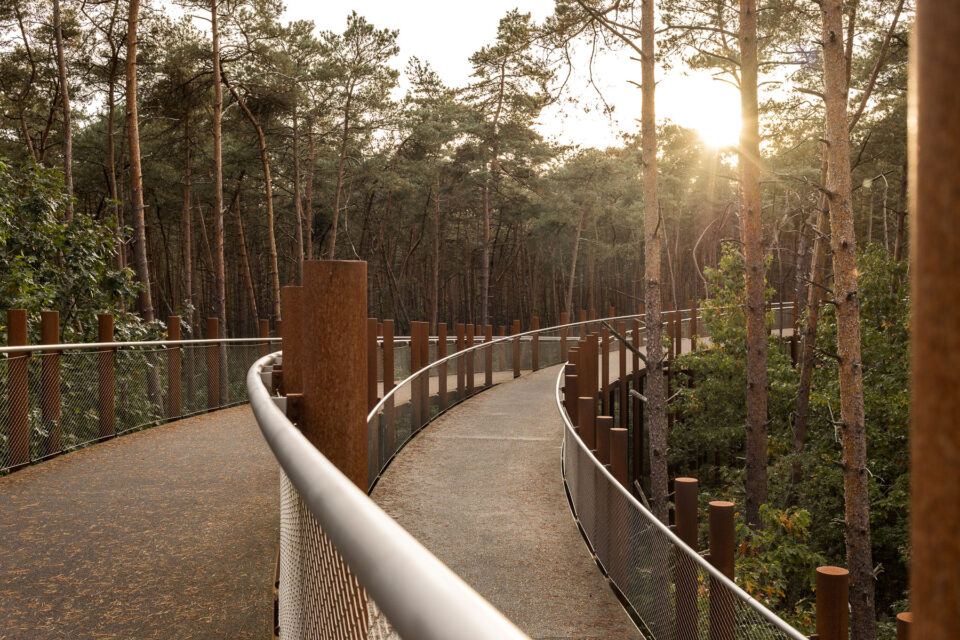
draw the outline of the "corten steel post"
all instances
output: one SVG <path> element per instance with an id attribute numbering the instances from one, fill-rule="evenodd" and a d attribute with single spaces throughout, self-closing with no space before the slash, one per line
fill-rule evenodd
<path id="1" fill-rule="evenodd" d="M 519 336 L 513 339 L 513 373 L 515 379 L 521 375 L 521 345 Z M 512 328 L 512 334 L 516 336 L 521 330 L 519 320 L 514 320 Z"/>
<path id="2" fill-rule="evenodd" d="M 457 380 L 457 397 L 459 401 L 465 398 L 465 359 L 462 355 L 456 358 Z M 456 323 L 456 348 L 458 353 L 463 351 L 465 346 L 465 325 L 461 323 Z"/>
<path id="3" fill-rule="evenodd" d="M 593 414 L 598 415 L 599 395 L 599 375 L 598 367 L 599 363 L 598 344 L 598 334 L 590 334 L 580 349 L 580 395 L 593 397 L 594 407 Z"/>
<path id="4" fill-rule="evenodd" d="M 385 397 L 394 387 L 394 321 L 390 319 L 385 319 L 382 324 L 383 356 L 383 392 Z M 385 402 L 382 420 L 385 425 L 383 429 L 383 438 L 381 442 L 384 455 L 388 457 L 393 454 L 395 446 L 395 403 L 392 396 Z"/>
<path id="5" fill-rule="evenodd" d="M 181 368 L 182 348 L 178 345 L 168 349 L 168 403 L 167 410 L 168 418 L 173 419 L 181 416 Z M 175 341 L 181 340 L 181 318 L 177 316 L 169 316 L 167 325 L 168 329 L 168 339 Z"/>
<path id="6" fill-rule="evenodd" d="M 680 356 L 683 352 L 682 346 L 683 334 L 683 329 L 682 325 L 683 315 L 682 310 L 678 308 L 675 314 L 675 334 L 676 338 L 675 345 L 675 356 Z"/>
<path id="7" fill-rule="evenodd" d="M 492 386 L 493 382 L 493 345 L 485 347 L 484 351 L 485 359 L 485 386 L 488 387 Z M 488 324 L 485 328 L 485 343 L 492 343 L 493 339 L 493 326 Z"/>
<path id="8" fill-rule="evenodd" d="M 603 327 L 601 333 L 601 386 L 600 386 L 602 401 L 602 415 L 612 416 L 612 409 L 610 405 L 609 387 L 610 387 L 609 377 L 610 363 L 610 334 L 607 328 Z"/>
<path id="9" fill-rule="evenodd" d="M 904 612 L 896 615 L 897 626 L 897 640 L 910 640 L 911 634 L 911 627 L 913 620 L 913 614 L 910 612 Z"/>
<path id="10" fill-rule="evenodd" d="M 581 438 L 584 443 L 589 450 L 596 450 L 596 416 L 594 398 L 590 396 L 579 396 L 577 402 L 578 420 L 577 424 Z M 583 388 L 578 391 L 582 392 Z"/>
<path id="11" fill-rule="evenodd" d="M 284 394 L 295 394 L 304 392 L 303 383 L 303 373 L 305 360 L 304 355 L 299 346 L 302 342 L 303 315 L 305 311 L 303 286 L 283 286 L 281 299 L 282 313 L 285 320 L 281 336 L 283 353 L 282 368 L 282 384 Z"/>
<path id="12" fill-rule="evenodd" d="M 619 371 L 618 385 L 619 391 L 619 424 L 620 428 L 626 429 L 628 425 L 628 413 L 627 409 L 629 402 L 627 372 L 627 356 L 628 350 L 624 344 L 620 343 L 618 345 Z M 627 335 L 626 328 L 626 324 L 623 320 L 618 323 L 618 331 L 625 340 Z"/>
<path id="13" fill-rule="evenodd" d="M 431 363 L 429 349 L 430 342 L 429 329 L 429 322 L 422 322 L 420 326 L 421 337 L 420 346 L 420 359 L 422 367 L 427 367 Z M 428 369 L 423 376 L 423 382 L 420 389 L 423 409 L 423 423 L 425 424 L 430 421 L 430 372 Z"/>
<path id="14" fill-rule="evenodd" d="M 696 299 L 690 302 L 690 328 L 689 326 L 691 345 L 691 351 L 697 351 L 698 319 L 697 302 Z"/>
<path id="15" fill-rule="evenodd" d="M 532 371 L 537 371 L 539 368 L 539 335 L 535 332 L 532 336 L 531 348 L 532 350 L 531 360 L 532 366 L 531 365 Z M 535 316 L 531 320 L 531 331 L 536 331 L 540 329 L 539 317 Z"/>
<path id="16" fill-rule="evenodd" d="M 595 308 L 591 308 L 589 311 L 589 319 L 591 322 L 589 326 L 589 332 L 593 332 L 596 331 L 597 325 L 596 321 L 597 319 L 597 312 Z"/>
<path id="17" fill-rule="evenodd" d="M 467 385 L 467 390 L 468 396 L 473 396 L 475 389 L 475 355 L 473 351 L 469 351 L 466 355 Z M 475 332 L 475 328 L 474 324 L 467 324 L 466 329 L 466 348 L 470 349 L 474 346 Z"/>
<path id="18" fill-rule="evenodd" d="M 577 334 L 578 338 L 583 338 L 589 331 L 588 325 L 584 324 L 580 324 L 577 328 Z M 579 322 L 583 323 L 587 321 L 588 317 L 587 311 L 585 309 L 581 309 L 579 313 Z"/>
<path id="19" fill-rule="evenodd" d="M 818 640 L 848 640 L 849 610 L 849 572 L 843 568 L 832 566 L 825 566 L 816 568 L 816 629 Z"/>
<path id="20" fill-rule="evenodd" d="M 261 357 L 268 355 L 270 352 L 270 344 L 269 340 L 270 334 L 269 319 L 261 318 L 258 321 L 258 337 L 263 340 L 260 345 L 260 353 Z"/>
<path id="21" fill-rule="evenodd" d="M 911 545 L 910 600 L 914 620 L 911 636 L 925 640 L 956 638 L 960 605 L 960 538 L 960 429 L 956 426 L 960 410 L 960 379 L 956 374 L 960 358 L 960 334 L 953 328 L 960 313 L 957 283 L 960 279 L 960 184 L 956 171 L 960 161 L 960 86 L 956 81 L 956 65 L 960 64 L 960 12 L 956 1 L 923 0 L 917 3 L 912 49 L 910 128 L 911 302 Z"/>
<path id="22" fill-rule="evenodd" d="M 613 508 L 610 513 L 611 545 L 611 574 L 616 584 L 625 585 L 629 579 L 628 558 L 629 537 L 627 529 L 627 510 L 616 506 L 621 504 L 625 501 L 614 489 L 608 493 L 608 509 L 612 504 Z M 623 487 L 627 487 L 628 465 L 628 447 L 627 430 L 618 428 L 614 428 L 609 431 L 610 441 L 610 461 L 609 468 L 612 475 Z"/>
<path id="23" fill-rule="evenodd" d="M 423 376 L 417 376 L 411 381 L 410 386 L 412 413 L 411 434 L 425 423 L 426 409 L 423 405 L 422 387 L 424 382 Z M 421 322 L 413 320 L 410 324 L 410 340 L 409 347 L 410 351 L 411 375 L 426 365 L 422 358 L 421 342 L 423 338 L 421 330 Z"/>
<path id="24" fill-rule="evenodd" d="M 563 328 L 560 329 L 560 343 L 561 361 L 567 361 L 567 337 L 568 329 L 562 325 L 567 325 L 569 322 L 569 314 L 566 312 L 562 312 L 560 316 L 560 323 Z"/>
<path id="25" fill-rule="evenodd" d="M 220 381 L 219 358 L 219 347 L 218 343 L 211 343 L 206 346 L 207 366 L 207 409 L 215 409 L 219 404 L 219 387 Z M 213 317 L 206 320 L 206 333 L 205 337 L 208 339 L 217 339 L 219 336 L 219 329 L 218 318 Z"/>
<path id="26" fill-rule="evenodd" d="M 29 439 L 29 398 L 28 371 L 29 353 L 21 353 L 12 356 L 9 360 L 8 371 L 9 380 L 8 387 L 8 411 L 9 427 L 8 464 L 12 467 L 19 467 L 30 462 Z M 27 342 L 27 313 L 25 309 L 7 310 L 8 346 L 25 346 Z"/>
<path id="27" fill-rule="evenodd" d="M 45 445 L 45 454 L 49 455 L 59 452 L 61 448 L 61 406 L 60 383 L 60 359 L 59 350 L 44 350 L 41 363 L 42 388 L 41 413 L 44 427 L 48 434 Z M 59 311 L 41 311 L 41 344 L 59 344 Z"/>
<path id="28" fill-rule="evenodd" d="M 282 328 L 282 319 L 277 319 L 274 323 L 275 333 L 277 337 L 282 337 L 283 333 Z"/>
<path id="29" fill-rule="evenodd" d="M 615 479 L 624 487 L 628 488 L 628 433 L 626 429 L 618 428 L 613 428 L 610 432 L 610 439 L 611 455 L 610 470 Z"/>
<path id="30" fill-rule="evenodd" d="M 613 427 L 613 418 L 609 416 L 597 416 L 595 421 L 596 429 L 596 442 L 597 454 L 598 460 L 603 464 L 608 466 L 611 462 L 611 453 L 610 432 Z"/>
<path id="31" fill-rule="evenodd" d="M 734 506 L 733 502 L 715 501 L 709 503 L 709 535 L 710 563 L 726 576 L 733 579 L 734 575 L 734 564 L 735 542 Z M 709 640 L 734 640 L 735 605 L 732 593 L 716 579 L 711 578 L 709 600 Z"/>
<path id="32" fill-rule="evenodd" d="M 378 388 L 379 384 L 378 377 L 378 322 L 376 318 L 367 318 L 367 358 L 366 362 L 367 376 L 367 398 L 368 412 L 371 411 L 378 401 Z"/>
<path id="33" fill-rule="evenodd" d="M 576 377 L 576 367 L 571 363 L 567 363 L 563 365 L 563 374 L 564 376 L 562 392 L 563 390 L 563 405 L 568 414 L 572 414 L 571 403 L 571 393 L 570 378 L 571 376 Z"/>
<path id="34" fill-rule="evenodd" d="M 697 602 L 698 570 L 692 559 L 684 553 L 677 551 L 675 560 L 676 566 L 675 574 L 676 588 L 675 608 L 676 618 L 676 640 L 696 640 L 698 636 L 698 613 Z M 695 478 L 681 477 L 674 480 L 675 496 L 675 533 L 694 551 L 698 551 L 698 482 Z"/>
<path id="35" fill-rule="evenodd" d="M 367 465 L 365 369 L 367 343 L 365 333 L 367 286 L 366 263 L 361 261 L 306 260 L 302 268 L 302 316 L 296 344 L 302 354 L 302 362 L 311 364 L 302 369 L 303 396 L 300 425 L 303 435 L 363 491 L 367 489 Z"/>
<path id="36" fill-rule="evenodd" d="M 447 363 L 443 363 L 438 366 L 438 397 L 441 410 L 447 408 L 449 405 L 447 394 Z M 444 322 L 437 323 L 437 360 L 441 360 L 447 356 L 447 328 Z"/>
<path id="37" fill-rule="evenodd" d="M 99 421 L 99 438 L 106 438 L 115 435 L 115 412 L 114 357 L 115 350 L 111 348 L 100 349 L 98 356 L 98 399 Z M 112 314 L 98 314 L 98 342 L 114 342 L 114 319 Z"/>

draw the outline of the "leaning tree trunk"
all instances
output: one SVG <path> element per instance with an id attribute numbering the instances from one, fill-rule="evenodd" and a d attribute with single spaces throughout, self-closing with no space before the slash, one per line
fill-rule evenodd
<path id="1" fill-rule="evenodd" d="M 757 13 L 755 0 L 740 0 L 741 96 L 742 122 L 739 159 L 745 262 L 747 335 L 746 444 L 746 521 L 753 527 L 760 526 L 760 506 L 767 500 L 767 346 L 764 287 L 764 260 L 762 242 L 758 103 Z"/>
<path id="2" fill-rule="evenodd" d="M 224 248 L 223 176 L 222 172 L 222 131 L 221 124 L 223 96 L 222 92 L 218 13 L 218 0 L 211 0 L 212 67 L 214 96 L 213 113 L 213 160 L 214 164 L 213 177 L 214 184 L 213 211 L 213 259 L 214 283 L 212 299 L 214 312 L 219 322 L 219 337 L 226 337 L 228 333 L 226 311 Z M 225 382 L 227 374 L 227 357 L 226 344 L 222 343 L 220 349 L 220 405 L 228 404 L 228 386 Z"/>
<path id="3" fill-rule="evenodd" d="M 666 405 L 663 365 L 661 298 L 661 248 L 663 232 L 659 217 L 656 119 L 655 114 L 655 74 L 654 7 L 653 0 L 643 0 L 641 21 L 642 83 L 641 149 L 643 164 L 644 224 L 645 243 L 644 248 L 645 265 L 644 290 L 646 317 L 646 350 L 647 364 L 645 393 L 647 400 L 645 409 L 649 433 L 651 480 L 651 499 L 654 515 L 666 525 L 668 521 L 668 503 Z"/>
<path id="4" fill-rule="evenodd" d="M 62 31 L 62 24 L 59 0 L 53 0 L 53 17 L 55 36 L 56 52 L 62 107 L 64 176 L 68 199 L 66 217 L 70 220 L 74 214 L 72 164 L 72 136 L 71 113 Z"/>
<path id="5" fill-rule="evenodd" d="M 822 0 L 823 34 L 824 97 L 826 108 L 826 146 L 829 168 L 826 187 L 830 198 L 831 240 L 834 276 L 834 298 L 837 320 L 837 341 L 843 448 L 843 463 L 847 567 L 850 572 L 851 636 L 852 640 L 872 640 L 876 634 L 874 587 L 870 528 L 866 441 L 860 335 L 860 320 L 850 162 L 850 140 L 847 115 L 847 88 L 842 29 L 842 0 Z"/>

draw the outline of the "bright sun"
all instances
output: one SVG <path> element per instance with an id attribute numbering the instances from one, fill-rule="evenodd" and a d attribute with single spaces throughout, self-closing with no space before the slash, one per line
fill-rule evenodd
<path id="1" fill-rule="evenodd" d="M 738 142 L 740 130 L 740 111 L 739 92 L 732 86 L 714 79 L 708 74 L 695 71 L 683 76 L 666 77 L 657 87 L 657 119 L 667 119 L 679 125 L 696 130 L 705 143 L 713 147 L 735 146 Z"/>

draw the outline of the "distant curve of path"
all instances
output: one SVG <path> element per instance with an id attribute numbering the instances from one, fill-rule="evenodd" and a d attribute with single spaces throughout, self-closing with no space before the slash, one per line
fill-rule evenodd
<path id="1" fill-rule="evenodd" d="M 199 638 L 260 639 L 272 637 L 272 584 L 279 525 L 278 468 L 248 407 L 244 406 L 177 421 L 89 447 L 0 478 L 0 640 Z"/>
<path id="2" fill-rule="evenodd" d="M 626 640 L 642 637 L 617 600 L 588 551 L 569 510 L 560 469 L 562 424 L 554 399 L 554 387 L 559 368 L 552 367 L 497 386 L 474 397 L 434 421 L 398 454 L 373 492 L 374 500 L 455 572 L 535 640 L 584 639 Z"/>

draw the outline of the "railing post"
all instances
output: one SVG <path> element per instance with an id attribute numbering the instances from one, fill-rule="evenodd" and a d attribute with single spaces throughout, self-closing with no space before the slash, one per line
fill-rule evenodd
<path id="1" fill-rule="evenodd" d="M 618 347 L 619 373 L 618 383 L 619 395 L 619 427 L 625 429 L 628 427 L 628 411 L 629 401 L 627 371 L 627 356 L 628 350 L 625 344 L 619 342 Z M 618 323 L 618 331 L 623 338 L 627 339 L 626 324 L 623 320 Z"/>
<path id="2" fill-rule="evenodd" d="M 382 324 L 383 342 L 383 392 L 385 397 L 394 387 L 394 321 L 390 319 L 385 319 Z M 391 396 L 384 405 L 384 419 L 386 423 L 386 431 L 382 443 L 385 455 L 389 456 L 393 454 L 395 447 L 395 402 Z"/>
<path id="3" fill-rule="evenodd" d="M 456 358 L 457 378 L 457 388 L 458 400 L 463 400 L 465 396 L 465 356 L 460 356 Z M 465 325 L 462 323 L 456 323 L 456 344 L 458 353 L 463 351 L 465 347 Z"/>
<path id="4" fill-rule="evenodd" d="M 45 350 L 41 360 L 42 373 L 42 396 L 41 411 L 44 428 L 48 434 L 45 445 L 45 454 L 49 455 L 61 451 L 61 405 L 60 382 L 60 356 L 58 350 Z M 59 311 L 41 311 L 41 343 L 46 344 L 59 344 Z"/>
<path id="5" fill-rule="evenodd" d="M 569 324 L 569 314 L 566 312 L 562 312 L 560 316 L 560 324 L 562 328 L 560 330 L 560 342 L 561 360 L 562 362 L 567 360 L 567 340 L 568 330 L 564 325 Z"/>
<path id="6" fill-rule="evenodd" d="M 569 365 L 572 369 L 572 374 L 566 376 L 565 383 L 566 387 L 567 411 L 572 424 L 576 426 L 579 424 L 578 420 L 579 374 L 579 349 L 576 347 L 571 347 L 568 352 L 568 359 Z"/>
<path id="7" fill-rule="evenodd" d="M 614 428 L 610 430 L 610 444 L 611 454 L 610 469 L 612 474 L 624 488 L 628 488 L 628 433 L 626 429 L 620 428 Z"/>
<path id="8" fill-rule="evenodd" d="M 416 432 L 424 423 L 425 409 L 422 402 L 422 393 L 421 389 L 423 382 L 422 376 L 418 376 L 411 381 L 410 388 L 412 412 L 411 433 Z M 411 375 L 421 369 L 424 365 L 422 358 L 421 340 L 423 339 L 420 328 L 421 322 L 413 320 L 410 324 L 410 341 L 409 346 L 411 367 Z"/>
<path id="9" fill-rule="evenodd" d="M 215 409 L 219 404 L 219 347 L 219 343 L 211 343 L 206 346 L 207 364 L 207 409 Z M 213 317 L 206 320 L 206 339 L 215 339 L 219 338 L 219 331 L 218 318 Z"/>
<path id="10" fill-rule="evenodd" d="M 588 334 L 585 341 L 580 345 L 580 365 L 578 372 L 580 379 L 580 396 L 590 396 L 593 400 L 593 414 L 598 415 L 598 384 L 598 345 L 597 334 Z"/>
<path id="11" fill-rule="evenodd" d="M 376 318 L 367 318 L 367 358 L 366 362 L 367 376 L 367 412 L 371 411 L 378 401 L 378 352 L 377 348 L 378 342 L 378 322 Z"/>
<path id="12" fill-rule="evenodd" d="M 443 363 L 438 366 L 438 396 L 441 410 L 448 406 L 447 389 L 447 364 Z M 437 322 L 437 360 L 441 360 L 447 356 L 447 330 L 446 323 L 442 322 Z"/>
<path id="13" fill-rule="evenodd" d="M 468 396 L 473 396 L 475 389 L 475 355 L 473 351 L 469 351 L 465 357 L 467 361 L 466 365 L 467 371 L 467 390 Z M 469 323 L 466 327 L 466 348 L 470 349 L 474 346 L 475 334 L 475 324 Z"/>
<path id="14" fill-rule="evenodd" d="M 596 429 L 596 441 L 597 457 L 601 464 L 608 465 L 611 463 L 611 448 L 610 433 L 613 427 L 613 418 L 609 416 L 604 415 L 602 416 L 597 416 L 595 421 Z"/>
<path id="15" fill-rule="evenodd" d="M 585 324 L 580 324 L 577 329 L 578 329 L 577 337 L 581 339 L 589 333 L 589 326 Z M 587 321 L 588 317 L 587 311 L 585 309 L 581 309 L 579 313 L 579 322 L 583 323 Z"/>
<path id="16" fill-rule="evenodd" d="M 733 502 L 715 501 L 709 503 L 709 523 L 710 563 L 728 578 L 733 579 L 734 575 L 735 534 L 734 513 L 734 506 Z M 711 576 L 710 583 L 709 606 L 709 640 L 734 640 L 734 625 L 735 605 L 731 591 L 715 578 Z"/>
<path id="17" fill-rule="evenodd" d="M 485 348 L 485 386 L 488 387 L 492 386 L 493 382 L 493 347 L 492 345 Z M 485 342 L 490 344 L 493 340 L 493 326 L 488 324 L 485 328 Z"/>
<path id="18" fill-rule="evenodd" d="M 283 352 L 282 369 L 282 390 L 284 395 L 304 393 L 303 381 L 305 356 L 301 348 L 305 306 L 304 301 L 304 289 L 300 286 L 284 286 L 282 290 L 281 307 L 283 317 L 285 321 L 282 327 L 283 331 L 281 335 Z"/>
<path id="19" fill-rule="evenodd" d="M 676 594 L 675 607 L 677 640 L 696 640 L 698 636 L 697 594 L 698 572 L 693 560 L 679 549 L 676 553 Z M 681 477 L 674 480 L 675 498 L 675 532 L 693 551 L 698 551 L 698 482 L 695 478 Z"/>
<path id="20" fill-rule="evenodd" d="M 675 358 L 683 354 L 682 346 L 683 335 L 682 326 L 683 314 L 679 304 L 674 317 L 675 327 Z"/>
<path id="21" fill-rule="evenodd" d="M 12 354 L 8 362 L 8 414 L 10 435 L 8 453 L 8 464 L 12 469 L 30 463 L 29 438 L 29 403 L 28 364 L 30 357 L 29 351 L 16 354 Z M 25 309 L 12 309 L 7 311 L 7 333 L 9 346 L 25 346 L 27 342 L 27 313 Z"/>
<path id="22" fill-rule="evenodd" d="M 696 351 L 698 347 L 697 343 L 698 323 L 697 299 L 693 299 L 690 303 L 691 314 L 689 327 L 691 344 L 691 351 Z"/>
<path id="23" fill-rule="evenodd" d="M 589 450 L 596 450 L 596 418 L 594 398 L 590 396 L 579 396 L 577 402 L 578 420 L 577 425 L 581 438 L 583 442 Z"/>
<path id="24" fill-rule="evenodd" d="M 513 340 L 513 370 L 514 378 L 521 376 L 521 346 L 519 337 L 515 337 Z M 521 332 L 520 324 L 520 320 L 514 320 L 512 330 L 512 334 L 515 336 Z"/>
<path id="25" fill-rule="evenodd" d="M 105 438 L 115 436 L 115 403 L 114 380 L 114 356 L 115 350 L 111 348 L 104 348 L 98 353 L 99 369 L 98 382 L 99 438 Z M 98 314 L 98 342 L 108 343 L 114 341 L 114 319 L 112 314 Z"/>
<path id="26" fill-rule="evenodd" d="M 430 345 L 429 322 L 422 322 L 420 325 L 421 338 L 420 345 L 421 352 L 420 359 L 422 367 L 428 367 L 431 361 L 430 356 L 429 343 Z M 421 405 L 423 409 L 423 423 L 424 425 L 430 421 L 430 372 L 428 369 L 423 376 L 423 383 L 420 390 L 422 399 Z"/>
<path id="27" fill-rule="evenodd" d="M 269 319 L 261 318 L 258 321 L 258 337 L 263 340 L 260 351 L 261 357 L 268 355 L 270 352 L 270 344 L 269 340 L 270 334 L 270 324 Z"/>
<path id="28" fill-rule="evenodd" d="M 303 435 L 360 488 L 366 491 L 368 482 L 368 450 L 366 420 L 365 366 L 367 345 L 365 326 L 367 314 L 367 271 L 365 261 L 308 260 L 303 262 L 302 313 L 295 346 L 301 354 L 302 362 L 311 364 L 302 368 L 303 397 L 300 424 Z"/>
<path id="29" fill-rule="evenodd" d="M 167 412 L 169 420 L 181 416 L 181 370 L 182 348 L 179 344 L 167 350 L 168 354 L 168 403 Z M 177 316 L 169 316 L 167 325 L 168 329 L 168 339 L 172 341 L 181 341 L 181 318 Z"/>
<path id="30" fill-rule="evenodd" d="M 910 612 L 904 612 L 896 615 L 897 626 L 897 640 L 910 640 L 911 634 L 910 630 L 913 620 L 913 614 Z"/>
<path id="31" fill-rule="evenodd" d="M 539 370 L 539 337 L 538 333 L 532 334 L 531 352 L 532 370 L 534 372 Z M 538 331 L 540 328 L 539 316 L 534 316 L 531 320 L 531 331 Z"/>
<path id="32" fill-rule="evenodd" d="M 602 415 L 613 416 L 610 400 L 610 384 L 609 380 L 610 360 L 610 334 L 608 329 L 604 326 L 601 331 L 601 377 L 600 396 L 602 399 Z"/>
<path id="33" fill-rule="evenodd" d="M 843 568 L 832 566 L 825 566 L 816 568 L 816 629 L 818 640 L 847 640 L 849 619 L 848 608 L 848 602 L 849 572 Z"/>
<path id="34" fill-rule="evenodd" d="M 597 316 L 597 312 L 595 308 L 591 308 L 589 311 L 589 319 L 591 323 L 589 326 L 589 333 L 595 332 L 597 327 L 597 322 L 596 324 Z"/>

